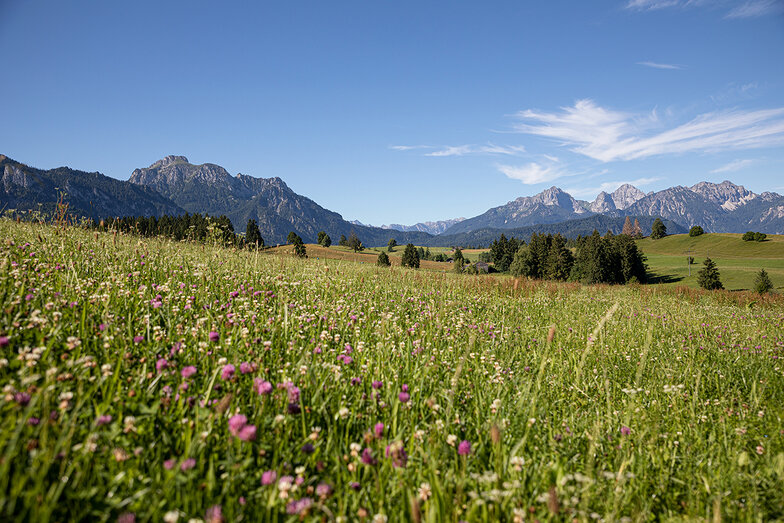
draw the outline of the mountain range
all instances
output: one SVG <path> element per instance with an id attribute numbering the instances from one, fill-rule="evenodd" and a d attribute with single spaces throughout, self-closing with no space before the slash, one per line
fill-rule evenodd
<path id="1" fill-rule="evenodd" d="M 288 233 L 293 230 L 307 242 L 315 241 L 318 231 L 325 230 L 336 244 L 341 235 L 357 234 L 365 245 L 385 245 L 392 236 L 400 243 L 423 245 L 485 245 L 500 233 L 525 238 L 532 232 L 561 232 L 569 236 L 589 233 L 594 229 L 619 231 L 626 216 L 638 218 L 645 231 L 654 217 L 664 218 L 670 232 L 684 232 L 692 225 L 701 225 L 706 232 L 743 232 L 751 230 L 775 234 L 784 234 L 784 197 L 771 191 L 757 194 L 728 181 L 719 183 L 701 182 L 691 187 L 678 186 L 647 194 L 627 183 L 611 193 L 602 192 L 591 202 L 576 199 L 560 188 L 552 187 L 532 196 L 520 197 L 473 217 L 421 223 L 409 226 L 397 224 L 374 227 L 344 220 L 342 216 L 291 190 L 280 177 L 259 178 L 243 174 L 232 175 L 218 164 L 191 164 L 185 156 L 168 156 L 147 167 L 134 170 L 128 181 L 113 179 L 96 172 L 90 173 L 63 167 L 47 170 L 33 168 L 0 155 L 0 210 L 38 210 L 51 213 L 61 197 L 69 204 L 69 212 L 96 219 L 114 216 L 156 216 L 188 212 L 228 216 L 237 232 L 244 232 L 248 219 L 255 219 L 267 244 L 283 243 Z"/>

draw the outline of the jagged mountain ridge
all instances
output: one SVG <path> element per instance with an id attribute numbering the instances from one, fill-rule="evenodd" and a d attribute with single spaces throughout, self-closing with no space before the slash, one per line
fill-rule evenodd
<path id="1" fill-rule="evenodd" d="M 152 187 L 190 212 L 206 212 L 212 215 L 227 215 L 238 232 L 244 232 L 248 219 L 256 219 L 262 236 L 267 243 L 284 243 L 289 232 L 294 231 L 307 242 L 315 242 L 317 233 L 322 230 L 328 233 L 336 244 L 341 234 L 348 236 L 354 231 L 366 245 L 385 245 L 391 236 L 389 231 L 348 222 L 338 213 L 325 209 L 312 200 L 294 192 L 279 177 L 259 178 L 242 174 L 231 176 L 223 167 L 213 164 L 193 165 L 183 156 L 168 156 L 148 167 L 134 170 L 129 181 L 135 184 Z M 398 242 L 424 242 L 430 235 L 418 232 L 399 232 L 394 235 Z"/>
<path id="2" fill-rule="evenodd" d="M 54 211 L 61 196 L 68 207 L 69 214 L 96 219 L 118 216 L 180 215 L 185 210 L 153 189 L 108 177 L 98 172 L 91 173 L 63 167 L 47 170 L 33 168 L 0 154 L 0 208 L 7 210 L 15 209 L 20 211 L 39 210 L 48 214 Z"/>
<path id="3" fill-rule="evenodd" d="M 390 224 L 381 226 L 382 229 L 395 230 L 406 232 L 411 232 L 415 231 L 424 232 L 434 235 L 438 235 L 443 233 L 450 227 L 465 220 L 465 218 L 463 217 L 444 220 L 420 222 L 413 225 Z"/>
<path id="4" fill-rule="evenodd" d="M 596 214 L 612 216 L 657 216 L 670 220 L 683 226 L 700 225 L 708 232 L 742 232 L 752 229 L 774 234 L 784 234 L 784 197 L 775 193 L 766 192 L 758 195 L 728 181 L 719 183 L 701 182 L 691 187 L 678 186 L 646 194 L 630 184 L 622 185 L 612 193 L 601 192 L 593 202 L 580 202 L 559 188 L 552 187 L 534 196 L 519 198 L 455 225 L 446 230 L 443 234 L 451 235 L 487 228 L 507 229 L 562 222 Z"/>

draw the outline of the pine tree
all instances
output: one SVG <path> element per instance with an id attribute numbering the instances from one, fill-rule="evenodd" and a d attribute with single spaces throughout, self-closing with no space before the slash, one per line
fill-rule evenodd
<path id="1" fill-rule="evenodd" d="M 720 280 L 720 275 L 716 265 L 710 258 L 706 258 L 704 262 L 704 268 L 699 271 L 697 281 L 700 287 L 704 289 L 710 290 L 723 289 L 723 286 Z"/>
<path id="2" fill-rule="evenodd" d="M 355 252 L 362 251 L 364 248 L 361 241 L 356 234 L 352 231 L 349 237 L 347 242 L 347 246 L 351 248 Z"/>
<path id="3" fill-rule="evenodd" d="M 388 243 L 388 252 L 393 252 L 395 246 L 396 248 L 397 244 L 397 243 L 395 239 L 391 237 Z"/>
<path id="4" fill-rule="evenodd" d="M 635 218 L 634 222 L 633 231 L 633 235 L 632 235 L 635 239 L 644 237 L 643 236 L 641 227 L 637 218 Z"/>
<path id="5" fill-rule="evenodd" d="M 294 254 L 298 257 L 303 258 L 307 258 L 306 248 L 304 244 L 301 240 L 299 242 L 294 244 Z"/>
<path id="6" fill-rule="evenodd" d="M 329 235 L 325 234 L 321 241 L 319 243 L 322 247 L 328 248 L 330 247 L 332 243 L 331 239 Z"/>
<path id="7" fill-rule="evenodd" d="M 572 253 L 566 246 L 566 240 L 560 234 L 556 234 L 552 239 L 545 265 L 544 276 L 548 279 L 564 281 L 568 278 L 571 272 L 574 261 Z"/>
<path id="8" fill-rule="evenodd" d="M 323 231 L 319 231 L 317 235 L 317 244 L 322 245 L 323 245 L 322 242 L 325 236 L 326 236 L 326 232 L 322 230 Z"/>
<path id="9" fill-rule="evenodd" d="M 764 294 L 770 292 L 774 287 L 773 283 L 763 267 L 757 275 L 754 284 L 754 291 L 760 294 Z"/>
<path id="10" fill-rule="evenodd" d="M 660 218 L 656 218 L 652 226 L 651 239 L 660 239 L 667 236 L 666 227 Z"/>
<path id="11" fill-rule="evenodd" d="M 348 246 L 348 241 L 345 235 L 343 234 L 341 234 L 339 241 L 339 245 L 342 246 Z"/>
<path id="12" fill-rule="evenodd" d="M 631 220 L 629 216 L 627 216 L 624 223 L 621 234 L 626 235 L 630 237 L 634 236 L 634 228 L 632 224 Z"/>
<path id="13" fill-rule="evenodd" d="M 453 271 L 457 273 L 462 273 L 465 265 L 465 260 L 461 250 L 458 246 L 455 250 L 453 257 Z"/>
<path id="14" fill-rule="evenodd" d="M 301 238 L 293 231 L 292 231 L 288 234 L 287 239 L 287 243 L 290 244 L 294 244 L 296 243 L 298 238 L 300 243 L 302 242 Z"/>
<path id="15" fill-rule="evenodd" d="M 410 243 L 406 245 L 402 258 L 402 264 L 404 267 L 419 268 L 420 264 L 419 256 L 416 249 L 413 244 Z"/>
<path id="16" fill-rule="evenodd" d="M 248 248 L 255 249 L 264 247 L 264 242 L 259 230 L 257 223 L 255 219 L 249 219 L 247 223 L 246 230 L 245 238 L 246 244 Z"/>
<path id="17" fill-rule="evenodd" d="M 377 266 L 386 267 L 390 266 L 391 264 L 390 260 L 387 254 L 383 251 L 381 251 L 378 256 L 376 264 Z"/>

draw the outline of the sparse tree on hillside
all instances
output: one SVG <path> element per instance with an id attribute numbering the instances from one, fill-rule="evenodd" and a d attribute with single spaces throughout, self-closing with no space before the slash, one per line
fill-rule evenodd
<path id="1" fill-rule="evenodd" d="M 302 241 L 300 237 L 293 231 L 292 231 L 288 234 L 287 239 L 287 243 L 290 244 L 295 244 L 298 240 L 301 244 Z"/>
<path id="2" fill-rule="evenodd" d="M 748 231 L 742 235 L 742 239 L 745 241 L 752 241 L 761 242 L 765 240 L 767 235 L 765 233 Z"/>
<path id="3" fill-rule="evenodd" d="M 305 243 L 299 242 L 294 244 L 294 254 L 298 257 L 303 258 L 307 258 L 306 248 L 304 244 Z"/>
<path id="4" fill-rule="evenodd" d="M 326 232 L 322 230 L 323 231 L 319 231 L 317 235 L 317 244 L 322 245 L 322 242 L 325 236 L 326 236 Z"/>
<path id="5" fill-rule="evenodd" d="M 321 241 L 319 243 L 322 247 L 328 248 L 330 247 L 332 243 L 331 239 L 329 235 L 325 234 Z"/>
<path id="6" fill-rule="evenodd" d="M 666 227 L 660 218 L 656 218 L 652 226 L 651 239 L 661 239 L 667 235 L 667 231 Z"/>
<path id="7" fill-rule="evenodd" d="M 629 216 L 627 216 L 624 223 L 621 234 L 624 235 L 630 236 L 630 237 L 634 236 L 634 227 Z"/>
<path id="8" fill-rule="evenodd" d="M 402 264 L 404 267 L 419 268 L 420 264 L 419 256 L 417 250 L 413 244 L 410 243 L 406 245 L 402 258 Z"/>
<path id="9" fill-rule="evenodd" d="M 690 228 L 689 232 L 689 236 L 692 237 L 696 237 L 701 235 L 705 233 L 702 227 L 698 225 L 695 225 Z"/>
<path id="10" fill-rule="evenodd" d="M 388 252 L 393 252 L 395 247 L 398 245 L 395 239 L 391 237 L 388 243 Z"/>
<path id="11" fill-rule="evenodd" d="M 704 262 L 704 268 L 698 272 L 698 278 L 697 282 L 701 288 L 709 290 L 723 289 L 723 286 L 720 280 L 720 275 L 716 264 L 710 258 L 706 258 Z"/>
<path id="12" fill-rule="evenodd" d="M 378 256 L 376 264 L 377 266 L 386 267 L 390 266 L 391 264 L 390 260 L 387 254 L 383 251 L 381 251 Z"/>
<path id="13" fill-rule="evenodd" d="M 255 219 L 249 219 L 246 228 L 245 240 L 247 247 L 253 249 L 264 248 L 264 242 L 259 230 L 257 223 Z"/>
<path id="14" fill-rule="evenodd" d="M 348 241 L 345 235 L 343 234 L 341 234 L 339 241 L 339 246 L 344 246 L 344 247 L 348 246 Z"/>
<path id="15" fill-rule="evenodd" d="M 754 291 L 760 294 L 764 294 L 770 292 L 774 287 L 773 283 L 764 268 L 762 268 L 755 278 L 754 287 Z"/>

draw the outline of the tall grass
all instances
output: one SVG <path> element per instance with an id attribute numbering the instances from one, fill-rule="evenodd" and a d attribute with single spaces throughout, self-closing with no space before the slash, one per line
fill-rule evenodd
<path id="1" fill-rule="evenodd" d="M 784 311 L 778 301 L 740 304 L 717 295 L 682 296 L 635 287 L 593 287 L 382 268 L 336 260 L 305 260 L 184 243 L 4 221 L 0 221 L 0 384 L 0 516 L 9 520 L 171 521 L 192 519 L 237 521 L 321 519 L 414 521 L 690 519 L 771 520 L 784 518 L 784 368 Z"/>

